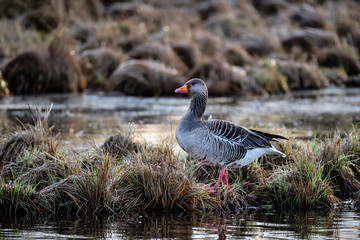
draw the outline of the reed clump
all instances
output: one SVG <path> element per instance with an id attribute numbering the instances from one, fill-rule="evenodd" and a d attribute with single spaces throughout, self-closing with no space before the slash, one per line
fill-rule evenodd
<path id="1" fill-rule="evenodd" d="M 358 202 L 358 195 L 360 183 L 359 159 L 360 153 L 359 128 L 355 127 L 345 135 L 335 132 L 330 136 L 321 138 L 317 137 L 309 142 L 292 139 L 279 143 L 277 147 L 288 157 L 269 156 L 263 157 L 240 169 L 229 169 L 230 189 L 222 186 L 216 194 L 206 191 L 206 185 L 213 185 L 219 169 L 213 166 L 206 166 L 176 150 L 174 140 L 166 139 L 162 144 L 154 145 L 134 141 L 134 131 L 126 129 L 117 135 L 109 137 L 101 147 L 94 146 L 90 149 L 79 152 L 66 148 L 58 135 L 54 134 L 48 123 L 48 112 L 44 119 L 37 118 L 34 125 L 23 125 L 14 133 L 1 140 L 0 204 L 1 214 L 12 216 L 17 215 L 51 215 L 62 216 L 109 215 L 160 212 L 172 213 L 177 212 L 242 212 L 250 206 L 268 206 L 285 210 L 294 209 L 329 209 L 349 198 L 354 200 L 354 207 Z"/>
<path id="2" fill-rule="evenodd" d="M 35 162 L 40 161 L 41 163 L 44 156 L 46 159 L 46 154 L 51 155 L 55 154 L 58 150 L 62 148 L 60 139 L 58 135 L 53 134 L 52 129 L 48 124 L 48 118 L 50 110 L 45 113 L 44 119 L 41 119 L 40 114 L 37 118 L 34 125 L 21 123 L 17 130 L 1 141 L 0 156 L 0 167 L 7 168 L 3 165 L 11 164 L 10 165 L 19 163 L 25 166 L 33 167 Z"/>
<path id="3" fill-rule="evenodd" d="M 345 138 L 341 138 L 338 133 L 334 133 L 332 137 L 327 139 L 321 144 L 319 153 L 318 153 L 326 175 L 330 176 L 332 187 L 336 190 L 336 195 L 342 198 L 347 198 L 360 190 L 360 178 L 359 180 L 360 167 L 359 163 L 360 146 L 359 129 L 354 127 L 354 128 Z"/>
<path id="4" fill-rule="evenodd" d="M 254 70 L 254 74 L 255 80 L 264 93 L 270 93 L 289 92 L 290 90 L 287 81 L 286 77 L 277 69 L 275 62 L 270 60 L 266 62 L 261 66 Z"/>
<path id="5" fill-rule="evenodd" d="M 142 146 L 138 153 L 132 153 L 125 158 L 121 168 L 123 173 L 118 184 L 118 190 L 123 199 L 124 208 L 128 211 L 135 210 L 157 210 L 169 212 L 175 210 L 181 210 L 183 211 L 213 208 L 218 200 L 212 198 L 197 185 L 194 174 L 196 166 L 194 163 L 185 159 L 179 161 L 179 155 L 174 153 L 173 148 L 171 144 L 166 143 L 163 146 L 157 147 Z"/>
<path id="6" fill-rule="evenodd" d="M 283 151 L 289 155 L 285 158 L 287 163 L 282 165 L 278 165 L 278 169 L 273 170 L 266 185 L 272 199 L 271 203 L 280 208 L 328 208 L 338 203 L 342 200 L 354 197 L 359 190 L 360 183 L 359 172 L 359 156 L 360 152 L 359 143 L 359 127 L 354 127 L 345 137 L 341 137 L 340 133 L 335 131 L 332 136 L 321 139 L 315 137 L 312 142 L 303 143 L 294 145 L 291 141 L 285 144 L 288 151 Z"/>
<path id="7" fill-rule="evenodd" d="M 329 208 L 334 204 L 338 203 L 338 199 L 336 198 L 330 185 L 330 180 L 328 176 L 324 176 L 324 167 L 315 160 L 314 162 L 313 153 L 305 150 L 305 154 L 297 155 L 293 161 L 289 165 L 285 165 L 277 169 L 270 175 L 266 184 L 268 192 L 271 197 L 272 204 L 278 208 L 285 209 L 295 209 L 300 208 L 304 209 L 321 208 L 319 209 Z"/>
<path id="8" fill-rule="evenodd" d="M 38 215 L 45 212 L 49 209 L 48 203 L 45 198 L 41 197 L 36 190 L 34 184 L 18 177 L 10 182 L 7 182 L 3 176 L 0 180 L 0 204 L 1 208 L 0 210 L 0 214 L 6 214 L 10 216 L 25 215 L 31 216 Z"/>

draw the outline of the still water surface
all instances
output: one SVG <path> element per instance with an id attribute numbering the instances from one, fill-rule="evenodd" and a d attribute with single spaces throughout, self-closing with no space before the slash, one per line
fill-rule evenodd
<path id="1" fill-rule="evenodd" d="M 189 98 L 145 98 L 118 96 L 94 95 L 85 95 L 49 95 L 17 97 L 13 97 L 0 100 L 0 132 L 4 133 L 12 127 L 11 123 L 16 123 L 18 119 L 31 122 L 34 115 L 34 109 L 46 109 L 53 105 L 50 117 L 51 125 L 61 132 L 63 138 L 69 140 L 71 144 L 83 144 L 82 138 L 88 137 L 100 143 L 106 138 L 124 128 L 130 123 L 136 128 L 136 131 L 144 141 L 158 142 L 165 138 L 173 135 L 177 124 L 181 117 L 187 109 L 189 104 Z M 353 124 L 360 124 L 360 89 L 340 89 L 336 88 L 317 91 L 299 92 L 289 96 L 278 96 L 254 98 L 249 97 L 243 98 L 210 98 L 205 114 L 205 118 L 216 118 L 225 119 L 247 127 L 257 127 L 261 129 L 283 133 L 288 136 L 294 135 L 298 137 L 312 137 L 316 131 L 324 132 L 336 129 L 343 131 L 350 129 Z"/>
<path id="2" fill-rule="evenodd" d="M 0 238 L 3 239 L 288 239 L 360 239 L 360 214 L 352 211 L 344 210 L 341 211 L 336 210 L 326 213 L 319 213 L 311 212 L 291 214 L 285 214 L 273 212 L 251 213 L 238 215 L 198 216 L 194 215 L 165 217 L 165 216 L 150 217 L 140 216 L 123 219 L 97 219 L 70 221 L 53 221 L 49 220 L 33 221 L 28 219 L 12 220 L 3 220 L 0 226 Z"/>
<path id="3" fill-rule="evenodd" d="M 35 221 L 28 219 L 1 219 L 0 224 L 0 239 L 179 239 L 360 239 L 360 213 L 348 208 L 325 213 L 315 212 L 284 214 L 272 211 L 266 211 L 237 215 L 215 216 L 192 216 L 151 217 L 141 216 L 118 219 L 100 219 L 69 221 L 40 220 Z M 46 109 L 53 105 L 50 117 L 50 122 L 66 141 L 69 146 L 81 149 L 87 147 L 84 138 L 89 138 L 101 145 L 106 138 L 131 124 L 135 127 L 138 138 L 148 142 L 161 142 L 164 138 L 173 137 L 176 126 L 182 115 L 188 109 L 189 99 L 180 97 L 168 98 L 143 98 L 119 96 L 95 95 L 52 95 L 13 97 L 0 100 L 0 133 L 5 134 L 11 130 L 18 119 L 24 122 L 31 122 L 36 108 Z M 304 139 L 309 139 L 317 132 L 328 132 L 335 129 L 345 133 L 354 124 L 360 124 L 360 89 L 337 89 L 316 91 L 299 92 L 289 96 L 226 98 L 211 98 L 204 116 L 225 119 L 249 127 L 254 127 Z"/>

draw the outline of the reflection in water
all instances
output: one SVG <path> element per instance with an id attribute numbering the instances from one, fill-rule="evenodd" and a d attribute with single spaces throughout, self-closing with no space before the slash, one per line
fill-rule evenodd
<path id="1" fill-rule="evenodd" d="M 272 212 L 267 212 L 222 216 L 218 215 L 214 216 L 206 215 L 201 216 L 197 215 L 177 216 L 157 216 L 149 217 L 141 216 L 131 217 L 124 219 L 116 219 L 112 218 L 104 219 L 94 219 L 71 221 L 55 221 L 45 220 L 33 222 L 28 219 L 23 219 L 15 221 L 2 220 L 0 228 L 0 238 L 23 239 L 88 239 L 92 238 L 105 239 L 222 239 L 302 239 L 357 239 L 360 235 L 360 214 L 349 211 L 335 211 L 328 213 L 313 212 L 286 214 Z"/>

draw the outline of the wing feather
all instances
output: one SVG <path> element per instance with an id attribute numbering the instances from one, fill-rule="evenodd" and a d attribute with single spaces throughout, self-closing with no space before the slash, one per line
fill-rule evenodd
<path id="1" fill-rule="evenodd" d="M 210 120 L 202 122 L 206 126 L 207 142 L 206 146 L 207 156 L 224 161 L 224 164 L 228 164 L 237 160 L 244 158 L 248 150 L 259 148 L 272 148 L 270 141 L 276 140 L 273 138 L 285 138 L 278 135 L 271 134 L 258 131 L 254 130 L 250 130 L 244 127 L 226 121 L 220 120 Z"/>
<path id="2" fill-rule="evenodd" d="M 211 134 L 220 141 L 228 142 L 235 145 L 240 146 L 240 144 L 243 148 L 247 149 L 262 148 L 271 147 L 270 141 L 273 140 L 268 136 L 272 136 L 271 134 L 261 135 L 259 131 L 252 131 L 247 129 L 243 127 L 226 121 L 218 120 L 210 120 L 207 121 Z M 278 135 L 273 135 L 276 136 Z"/>

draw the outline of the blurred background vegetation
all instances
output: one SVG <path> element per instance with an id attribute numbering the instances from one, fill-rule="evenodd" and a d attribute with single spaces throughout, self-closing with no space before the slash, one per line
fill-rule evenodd
<path id="1" fill-rule="evenodd" d="M 160 0 L 126 1 L 104 0 L 43 0 L 0 0 L 0 70 L 2 75 L 0 96 L 51 92 L 114 91 L 129 95 L 146 96 L 173 95 L 173 90 L 190 78 L 197 77 L 203 78 L 209 87 L 210 94 L 219 96 L 273 93 L 285 93 L 301 89 L 320 89 L 333 85 L 343 87 L 360 86 L 360 65 L 359 60 L 360 38 L 360 5 L 358 1 L 304 0 L 249 0 L 245 1 L 227 0 L 200 1 L 184 0 L 164 1 Z"/>

